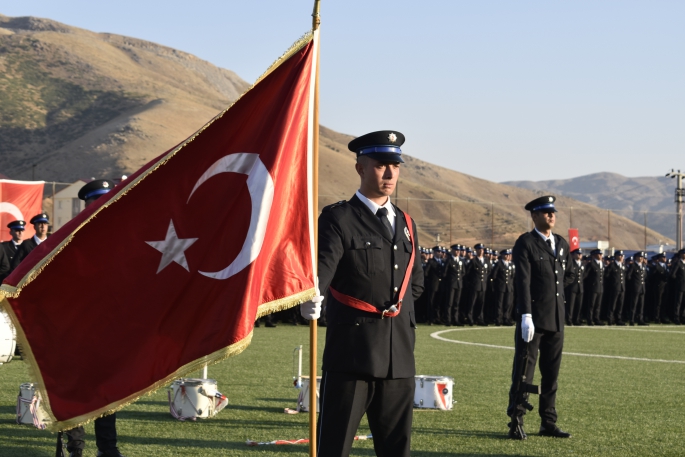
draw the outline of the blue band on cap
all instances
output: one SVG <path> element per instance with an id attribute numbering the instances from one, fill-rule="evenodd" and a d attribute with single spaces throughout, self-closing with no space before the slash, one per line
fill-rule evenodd
<path id="1" fill-rule="evenodd" d="M 47 219 L 43 218 L 39 218 L 34 220 L 33 224 L 40 223 L 49 223 L 49 221 Z"/>
<path id="2" fill-rule="evenodd" d="M 84 200 L 86 200 L 94 196 L 98 196 L 106 193 L 110 191 L 112 189 L 106 189 L 102 188 L 104 189 L 97 189 L 92 191 L 84 196 Z"/>
<path id="3" fill-rule="evenodd" d="M 546 203 L 546 204 L 534 207 L 531 211 L 539 211 L 545 209 L 555 209 L 555 207 L 553 203 Z"/>
<path id="4" fill-rule="evenodd" d="M 372 153 L 390 153 L 401 154 L 401 150 L 399 147 L 391 146 L 371 146 L 360 149 L 357 153 L 360 155 Z"/>
<path id="5" fill-rule="evenodd" d="M 9 228 L 15 230 L 25 230 L 25 227 L 23 225 L 19 224 L 15 225 L 10 225 Z"/>

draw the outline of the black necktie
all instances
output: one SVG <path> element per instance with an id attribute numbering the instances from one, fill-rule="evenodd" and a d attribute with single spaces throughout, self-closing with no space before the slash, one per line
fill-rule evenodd
<path id="1" fill-rule="evenodd" d="M 394 238 L 394 233 L 391 225 L 388 218 L 387 217 L 388 212 L 387 208 L 382 207 L 377 210 L 376 215 L 380 220 L 384 227 L 387 229 L 391 239 Z"/>
<path id="2" fill-rule="evenodd" d="M 552 243 L 550 238 L 549 237 L 546 241 L 551 251 L 552 251 L 555 255 L 554 250 L 552 246 Z"/>

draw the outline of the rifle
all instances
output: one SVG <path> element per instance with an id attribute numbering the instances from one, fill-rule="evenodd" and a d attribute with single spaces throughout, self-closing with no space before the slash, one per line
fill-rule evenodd
<path id="1" fill-rule="evenodd" d="M 539 386 L 527 383 L 526 373 L 528 364 L 528 349 L 529 343 L 524 342 L 523 344 L 519 362 L 516 366 L 519 368 L 515 374 L 514 380 L 515 384 L 515 407 L 512 413 L 510 427 L 516 427 L 516 431 L 521 439 L 525 438 L 525 434 L 523 428 L 523 417 L 527 411 L 531 411 L 535 408 L 528 402 L 528 394 L 534 394 L 538 395 L 542 392 Z"/>

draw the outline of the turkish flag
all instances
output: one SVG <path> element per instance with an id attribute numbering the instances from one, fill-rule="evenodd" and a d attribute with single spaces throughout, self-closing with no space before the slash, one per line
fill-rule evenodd
<path id="1" fill-rule="evenodd" d="M 33 226 L 28 221 L 34 216 L 42 212 L 42 201 L 44 185 L 44 181 L 19 181 L 0 179 L 0 242 L 11 240 L 9 229 L 5 229 L 9 223 L 18 220 L 23 220 L 27 222 L 24 232 L 24 239 L 32 237 L 35 233 Z"/>
<path id="2" fill-rule="evenodd" d="M 575 250 L 580 248 L 580 242 L 579 238 L 578 229 L 576 229 L 570 228 L 568 232 L 569 236 L 569 241 L 571 253 Z"/>
<path id="3" fill-rule="evenodd" d="M 2 286 L 3 302 L 17 325 L 19 341 L 35 375 L 52 430 L 65 430 L 121 408 L 142 396 L 200 368 L 242 351 L 250 343 L 255 317 L 307 301 L 314 295 L 314 255 L 312 186 L 313 90 L 316 69 L 315 34 L 304 37 L 232 106 L 178 146 L 158 157 L 107 193 L 31 252 Z"/>

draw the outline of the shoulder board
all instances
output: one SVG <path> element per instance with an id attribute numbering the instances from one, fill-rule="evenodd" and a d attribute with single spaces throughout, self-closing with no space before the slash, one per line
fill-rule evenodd
<path id="1" fill-rule="evenodd" d="M 343 200 L 327 206 L 323 208 L 322 212 L 327 212 L 337 207 L 339 207 L 347 203 L 347 201 L 345 200 Z"/>

